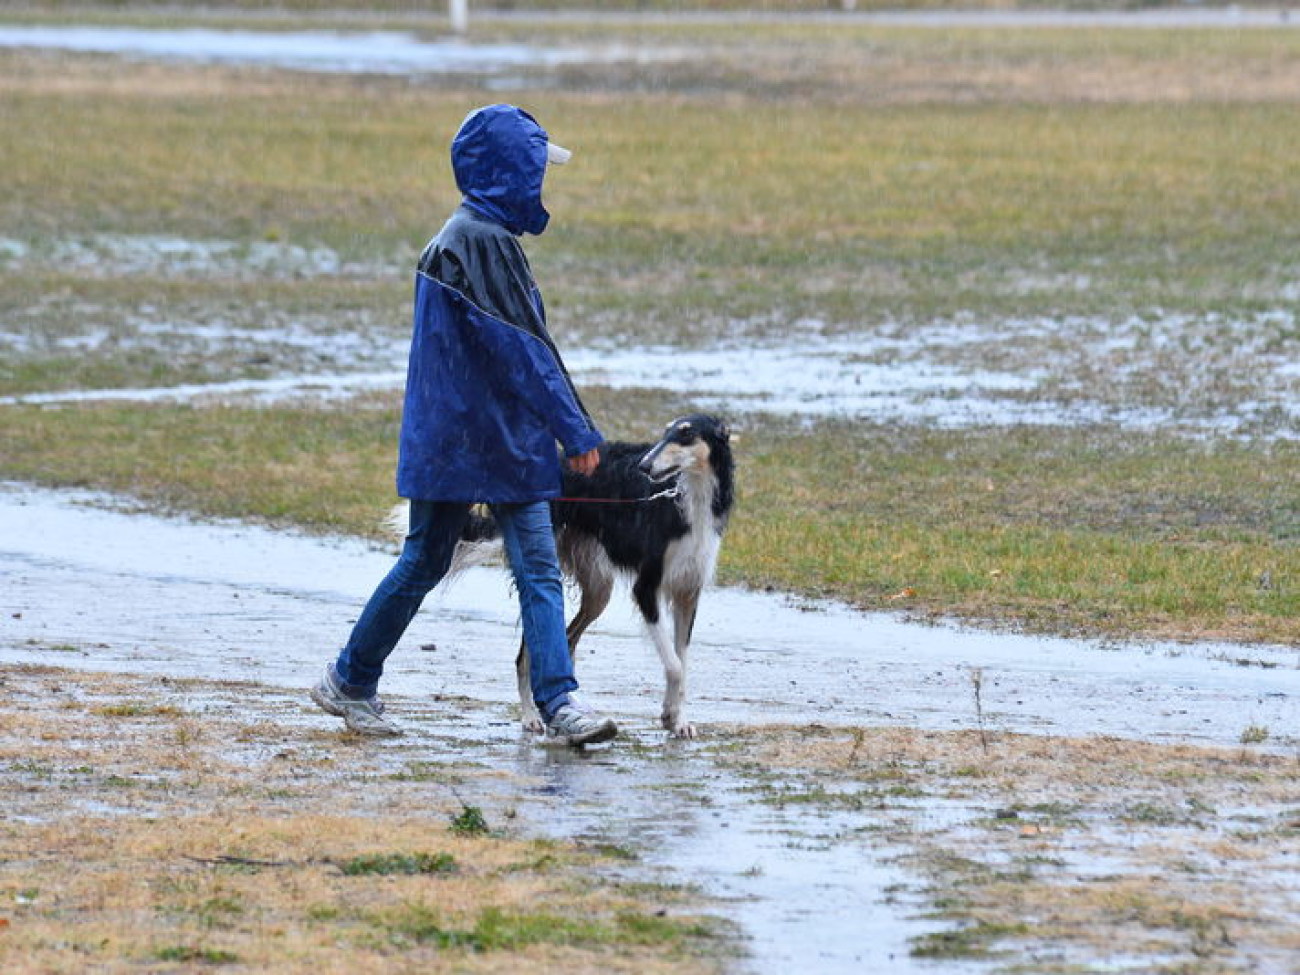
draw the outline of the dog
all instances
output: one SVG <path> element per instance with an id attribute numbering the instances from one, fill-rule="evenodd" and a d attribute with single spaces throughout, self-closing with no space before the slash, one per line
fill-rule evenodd
<path id="1" fill-rule="evenodd" d="M 579 591 L 578 609 L 565 630 L 572 655 L 584 633 L 607 607 L 617 578 L 630 579 L 632 596 L 664 667 L 666 686 L 661 715 L 662 726 L 675 737 L 694 738 L 697 730 L 684 716 L 687 656 L 702 591 L 711 581 L 734 502 L 734 461 L 728 425 L 714 416 L 696 413 L 673 420 L 656 443 L 608 442 L 600 448 L 601 464 L 591 477 L 564 471 L 562 497 L 550 503 L 561 570 Z M 523 728 L 540 733 L 545 726 L 532 698 L 526 644 L 522 643 L 516 661 Z M 496 538 L 493 519 L 475 513 L 464 528 L 454 566 L 479 561 L 462 550 Z M 665 621 L 672 617 L 671 634 Z"/>

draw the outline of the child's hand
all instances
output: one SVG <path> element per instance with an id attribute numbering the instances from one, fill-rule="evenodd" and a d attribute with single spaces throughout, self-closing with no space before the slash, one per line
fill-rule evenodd
<path id="1" fill-rule="evenodd" d="M 598 468 L 600 461 L 600 456 L 597 447 L 585 453 L 568 458 L 567 462 L 570 469 L 576 473 L 585 476 L 591 476 Z"/>

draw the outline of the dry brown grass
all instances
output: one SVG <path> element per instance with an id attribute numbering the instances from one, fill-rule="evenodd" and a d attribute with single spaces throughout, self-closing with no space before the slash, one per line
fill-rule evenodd
<path id="1" fill-rule="evenodd" d="M 619 885 L 601 855 L 575 845 L 532 840 L 518 832 L 454 830 L 451 821 L 468 810 L 450 780 L 473 792 L 474 771 L 400 775 L 402 756 L 386 759 L 365 742 L 342 733 L 291 726 L 303 708 L 265 688 L 19 668 L 1 677 L 9 703 L 0 719 L 0 774 L 5 800 L 0 832 L 0 968 L 6 972 L 185 971 L 212 964 L 225 970 L 294 972 L 407 971 L 515 972 L 525 965 L 557 970 L 667 973 L 716 971 L 719 944 L 682 891 Z M 348 875 L 343 868 L 360 856 L 435 866 L 408 874 L 388 868 Z M 495 806 L 484 817 L 494 826 L 508 817 Z"/>
<path id="2" fill-rule="evenodd" d="M 262 71 L 203 65 L 185 65 L 144 62 L 132 63 L 130 70 L 123 70 L 120 59 L 108 56 L 78 56 L 71 65 L 66 54 L 38 51 L 15 51 L 0 59 L 0 74 L 7 92 L 69 96 L 92 96 L 96 98 L 166 100 L 206 95 L 216 98 L 237 94 L 243 95 L 259 92 L 287 92 L 298 86 L 298 79 Z"/>
<path id="3" fill-rule="evenodd" d="M 742 51 L 724 45 L 710 51 L 713 63 L 739 77 L 762 80 L 770 91 L 798 94 L 814 90 L 868 104 L 969 103 L 1189 103 L 1201 101 L 1291 102 L 1300 88 L 1300 43 L 1288 32 L 1264 33 L 1244 39 L 1212 31 L 1171 31 L 1154 41 L 1140 32 L 1072 30 L 964 30 L 866 29 L 857 31 L 837 29 L 820 33 L 813 31 L 760 34 Z"/>
<path id="4" fill-rule="evenodd" d="M 1120 795 L 1126 790 L 1170 788 L 1183 793 L 1191 785 L 1201 785 L 1220 797 L 1246 787 L 1255 802 L 1280 802 L 1297 797 L 1295 790 L 1300 781 L 1300 766 L 1294 757 L 1244 748 L 1227 750 L 1183 744 L 1167 745 L 1109 737 L 1063 738 L 992 732 L 982 738 L 977 731 L 940 732 L 905 727 L 839 731 L 829 729 L 765 736 L 757 760 L 776 767 L 872 774 L 883 768 L 906 767 L 948 779 L 968 777 L 1005 790 L 1010 794 L 1063 794 L 1079 791 Z"/>
<path id="5" fill-rule="evenodd" d="M 652 41 L 687 53 L 656 78 L 668 91 L 728 93 L 736 97 L 845 99 L 863 105 L 1022 103 L 1026 104 L 1251 102 L 1294 102 L 1300 92 L 1300 36 L 1290 31 L 1229 35 L 1216 30 L 1166 32 L 1155 38 L 1146 31 L 932 30 L 875 28 L 818 30 L 771 27 L 743 33 L 671 33 Z M 116 57 L 12 50 L 0 58 L 0 75 L 8 92 L 151 99 L 279 93 L 328 100 L 356 97 L 359 85 L 385 91 L 385 98 L 419 100 L 419 90 L 400 80 L 276 72 L 260 68 L 137 62 L 126 72 Z M 583 92 L 601 104 L 625 100 L 618 66 L 569 67 L 559 75 L 560 86 Z M 544 43 L 532 28 L 513 37 L 507 24 L 480 30 L 479 41 L 505 39 Z M 569 32 L 558 32 L 551 43 L 583 43 Z M 612 26 L 592 43 L 621 39 Z M 643 90 L 644 72 L 635 76 Z"/>
<path id="6" fill-rule="evenodd" d="M 467 836 L 448 827 L 468 796 L 484 803 L 491 824 L 511 823 L 509 809 L 490 797 L 517 796 L 521 784 L 473 761 L 460 741 L 431 739 L 379 746 L 331 729 L 292 694 L 256 686 L 19 668 L 0 677 L 9 705 L 0 715 L 0 783 L 6 798 L 0 830 L 0 967 L 7 972 L 178 971 L 219 964 L 226 970 L 331 972 L 361 965 L 389 971 L 508 971 L 526 963 L 605 972 L 696 972 L 722 969 L 724 948 L 690 891 L 616 881 L 629 868 L 581 845 L 531 840 L 519 828 Z M 1008 971 L 1065 972 L 1105 963 L 1120 971 L 1153 971 L 1162 963 L 1184 972 L 1280 971 L 1299 948 L 1294 864 L 1300 855 L 1300 763 L 1260 742 L 1221 750 L 1104 738 L 1066 739 L 1005 733 L 813 726 L 718 729 L 716 755 L 753 777 L 757 800 L 844 819 L 834 843 L 865 843 L 902 866 L 927 906 L 956 927 L 919 939 L 916 952 L 935 957 L 1003 956 Z M 443 865 L 425 872 L 345 874 L 343 867 L 359 856 L 415 862 L 421 855 Z"/>

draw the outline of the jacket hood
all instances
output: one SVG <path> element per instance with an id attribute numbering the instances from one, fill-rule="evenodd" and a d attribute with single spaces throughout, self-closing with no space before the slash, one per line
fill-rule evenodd
<path id="1" fill-rule="evenodd" d="M 456 182 L 466 205 L 518 235 L 523 233 L 542 234 L 549 221 L 549 214 L 542 203 L 542 185 L 548 161 L 548 135 L 529 113 L 515 106 L 496 104 L 477 109 L 466 117 L 452 142 L 451 159 Z"/>

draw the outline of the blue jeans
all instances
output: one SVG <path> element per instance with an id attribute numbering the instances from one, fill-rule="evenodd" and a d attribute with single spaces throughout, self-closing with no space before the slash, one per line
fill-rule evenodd
<path id="1" fill-rule="evenodd" d="M 399 560 L 371 596 L 334 666 L 345 696 L 365 698 L 375 695 L 385 662 L 429 592 L 442 580 L 449 568 L 456 543 L 467 520 L 470 506 L 457 502 L 411 501 L 409 530 Z M 577 687 L 565 630 L 563 590 L 548 503 L 492 504 L 519 596 L 523 634 L 529 650 L 531 691 L 543 718 L 548 720 Z"/>

